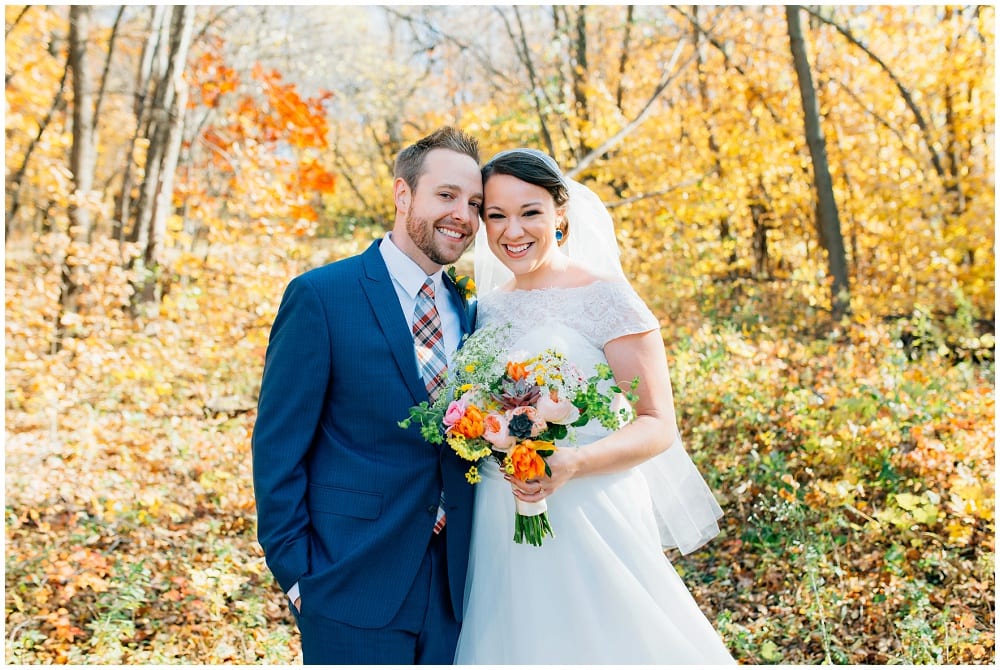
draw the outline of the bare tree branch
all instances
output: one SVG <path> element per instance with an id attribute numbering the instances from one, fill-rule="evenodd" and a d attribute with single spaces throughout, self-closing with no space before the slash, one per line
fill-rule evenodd
<path id="1" fill-rule="evenodd" d="M 39 123 L 35 137 L 26 149 L 23 161 L 17 172 L 8 183 L 7 189 L 11 196 L 11 203 L 6 215 L 5 229 L 9 231 L 11 223 L 21 204 L 21 185 L 27 170 L 31 157 L 43 134 L 48 127 L 54 114 L 64 103 L 64 90 L 70 69 L 69 54 L 67 54 L 67 62 L 60 80 L 59 85 L 45 116 Z"/>
<path id="2" fill-rule="evenodd" d="M 689 63 L 693 61 L 693 56 L 689 56 L 683 65 L 675 71 L 674 70 L 685 43 L 679 42 L 673 53 L 669 62 L 664 69 L 664 73 L 648 100 L 638 114 L 619 131 L 585 156 L 570 170 L 566 174 L 571 178 L 578 174 L 588 167 L 599 157 L 614 147 L 645 121 L 659 97 Z"/>
<path id="3" fill-rule="evenodd" d="M 946 179 L 946 172 L 939 154 L 933 145 L 935 144 L 928 125 L 924 117 L 909 91 L 889 66 L 868 47 L 864 44 L 846 27 L 838 23 L 831 17 L 824 16 L 819 10 L 807 6 L 802 8 L 810 15 L 833 28 L 852 44 L 861 50 L 884 71 L 896 87 L 907 106 L 911 111 L 920 130 L 930 155 L 933 166 L 940 178 Z"/>
<path id="4" fill-rule="evenodd" d="M 33 5 L 25 5 L 22 9 L 17 16 L 5 30 L 5 39 L 10 34 L 23 18 L 28 11 Z"/>
<path id="5" fill-rule="evenodd" d="M 671 192 L 697 184 L 709 176 L 718 173 L 718 167 L 714 166 L 701 175 L 656 191 L 640 194 L 616 201 L 604 203 L 608 209 L 611 209 L 627 205 L 647 199 L 661 196 Z"/>
<path id="6" fill-rule="evenodd" d="M 698 21 L 697 17 L 678 6 L 670 6 L 689 21 L 693 27 L 705 37 L 709 43 L 723 55 L 725 65 L 733 69 L 747 81 L 751 92 L 755 94 L 758 99 L 768 112 L 774 122 L 780 126 L 781 120 L 779 116 L 769 103 L 767 97 L 754 82 L 752 78 L 744 71 L 742 67 L 732 61 L 724 45 L 705 27 Z"/>
<path id="7" fill-rule="evenodd" d="M 96 98 L 94 116 L 94 124 L 98 122 L 107 87 L 111 63 L 115 45 L 121 23 L 126 6 L 120 6 L 115 19 L 109 39 L 108 48 L 100 83 L 99 91 Z"/>
<path id="8" fill-rule="evenodd" d="M 391 7 L 386 7 L 385 11 L 410 24 L 420 24 L 437 36 L 443 41 L 451 43 L 461 51 L 470 54 L 473 58 L 487 73 L 500 79 L 504 84 L 513 85 L 519 83 L 503 72 L 495 68 L 489 55 L 474 41 L 466 41 L 444 30 L 424 17 L 405 14 Z"/>
<path id="9" fill-rule="evenodd" d="M 873 109 L 869 107 L 847 83 L 840 79 L 835 79 L 831 77 L 828 80 L 836 81 L 838 86 L 853 100 L 854 100 L 863 111 L 874 119 L 878 125 L 882 126 L 892 133 L 900 142 L 903 151 L 908 155 L 915 159 L 917 158 L 916 154 L 906 143 L 906 141 L 899 129 L 893 126 Z"/>
<path id="10" fill-rule="evenodd" d="M 540 96 L 546 96 L 544 89 L 538 81 L 533 62 L 531 58 L 524 27 L 518 7 L 514 5 L 513 9 L 518 25 L 520 40 L 516 36 L 507 18 L 498 6 L 496 10 L 504 24 L 510 40 L 513 44 L 521 62 L 528 73 L 533 102 L 538 116 L 540 132 L 544 143 L 550 155 L 554 155 L 554 145 L 547 124 Z M 546 99 L 547 104 L 551 107 L 551 101 Z"/>

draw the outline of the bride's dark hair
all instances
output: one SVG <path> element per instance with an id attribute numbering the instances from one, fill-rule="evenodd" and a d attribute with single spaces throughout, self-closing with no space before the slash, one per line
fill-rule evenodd
<path id="1" fill-rule="evenodd" d="M 516 149 L 497 153 L 482 169 L 483 184 L 494 174 L 508 175 L 547 190 L 553 198 L 557 207 L 560 207 L 568 202 L 569 198 L 568 186 L 566 181 L 554 160 L 546 154 L 534 149 Z"/>
<path id="2" fill-rule="evenodd" d="M 484 185 L 492 175 L 499 174 L 511 176 L 525 182 L 545 189 L 552 197 L 557 208 L 567 204 L 569 199 L 568 184 L 554 159 L 539 150 L 527 148 L 521 148 L 502 152 L 493 157 L 481 170 Z M 568 240 L 569 232 L 568 222 L 564 219 L 558 227 L 562 234 L 558 238 L 560 246 Z"/>

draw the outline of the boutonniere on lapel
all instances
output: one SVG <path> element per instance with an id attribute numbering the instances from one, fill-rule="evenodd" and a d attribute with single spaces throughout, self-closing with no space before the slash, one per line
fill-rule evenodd
<path id="1" fill-rule="evenodd" d="M 464 300 L 467 302 L 476 296 L 476 286 L 472 277 L 468 275 L 458 275 L 455 266 L 449 266 L 447 270 L 448 275 L 458 288 Z"/>

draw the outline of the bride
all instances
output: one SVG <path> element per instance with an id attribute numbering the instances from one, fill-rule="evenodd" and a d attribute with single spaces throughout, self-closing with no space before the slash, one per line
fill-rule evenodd
<path id="1" fill-rule="evenodd" d="M 484 478 L 477 486 L 463 626 L 455 658 L 457 664 L 729 664 L 735 662 L 662 551 L 664 545 L 691 552 L 718 533 L 719 506 L 681 444 L 659 322 L 623 278 L 610 215 L 590 189 L 565 178 L 550 156 L 529 148 L 499 153 L 483 169 L 485 196 L 482 227 L 476 246 L 476 283 L 479 291 L 478 328 L 509 323 L 503 348 L 533 354 L 555 346 L 589 376 L 600 362 L 609 364 L 617 380 L 640 379 L 632 422 L 612 433 L 594 423 L 578 429 L 574 440 L 563 440 L 547 460 L 552 475 L 526 481 L 511 479 L 491 463 L 480 468 Z M 514 497 L 526 502 L 545 501 L 554 535 L 538 546 L 514 543 Z"/>

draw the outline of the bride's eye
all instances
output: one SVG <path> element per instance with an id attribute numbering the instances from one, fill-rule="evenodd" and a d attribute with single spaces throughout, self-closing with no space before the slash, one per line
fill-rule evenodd
<path id="1" fill-rule="evenodd" d="M 541 212 L 537 210 L 532 209 L 525 212 L 524 215 L 526 217 L 531 217 L 539 215 Z"/>
<path id="2" fill-rule="evenodd" d="M 506 217 L 501 213 L 495 212 L 491 212 L 487 214 L 487 219 L 495 221 L 504 219 Z"/>

